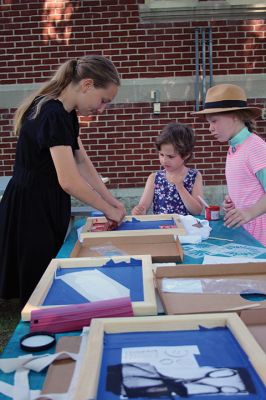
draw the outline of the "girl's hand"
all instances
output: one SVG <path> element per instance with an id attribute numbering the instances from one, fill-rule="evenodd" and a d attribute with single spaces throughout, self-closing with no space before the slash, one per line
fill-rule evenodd
<path id="1" fill-rule="evenodd" d="M 131 214 L 134 215 L 145 215 L 146 211 L 144 206 L 138 205 L 136 206 L 131 210 Z"/>
<path id="2" fill-rule="evenodd" d="M 175 185 L 177 189 L 181 187 L 183 187 L 183 181 L 184 177 L 181 175 L 172 174 L 168 174 L 167 177 L 168 182 Z"/>
<path id="3" fill-rule="evenodd" d="M 233 227 L 234 228 L 240 227 L 242 225 L 248 222 L 252 219 L 252 216 L 248 210 L 249 209 L 244 210 L 236 209 L 237 208 L 233 208 L 226 212 L 224 219 L 224 225 L 229 228 Z"/>
<path id="4" fill-rule="evenodd" d="M 126 215 L 126 210 L 124 204 L 120 201 L 115 198 L 114 199 L 113 197 L 112 202 L 108 202 L 114 207 L 117 208 L 123 212 L 124 216 Z"/>
<path id="5" fill-rule="evenodd" d="M 107 219 L 111 224 L 114 223 L 120 224 L 122 221 L 125 215 L 125 213 L 124 209 L 116 207 L 110 206 L 108 212 L 105 213 L 105 215 Z"/>
<path id="6" fill-rule="evenodd" d="M 112 206 L 114 206 L 114 207 L 119 209 L 120 210 L 124 213 L 124 217 L 126 214 L 126 210 L 124 204 L 116 199 L 114 199 L 113 203 L 112 201 Z"/>
<path id="7" fill-rule="evenodd" d="M 236 208 L 235 207 L 235 206 L 231 199 L 229 195 L 226 195 L 223 203 L 223 209 L 225 213 L 226 213 L 231 210 Z"/>

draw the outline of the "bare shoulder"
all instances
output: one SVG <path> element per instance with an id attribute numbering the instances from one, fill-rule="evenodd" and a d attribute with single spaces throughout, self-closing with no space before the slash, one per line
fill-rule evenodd
<path id="1" fill-rule="evenodd" d="M 155 179 L 155 175 L 157 174 L 154 173 L 152 173 L 148 176 L 147 181 L 148 181 L 153 183 Z"/>

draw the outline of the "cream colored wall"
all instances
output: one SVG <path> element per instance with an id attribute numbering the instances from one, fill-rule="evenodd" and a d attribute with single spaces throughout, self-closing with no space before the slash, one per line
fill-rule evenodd
<path id="1" fill-rule="evenodd" d="M 151 90 L 158 90 L 160 93 L 160 101 L 193 101 L 195 97 L 194 87 L 195 77 L 170 77 L 168 78 L 154 78 L 132 79 L 126 79 L 122 80 L 121 87 L 118 94 L 114 100 L 115 104 L 123 104 L 144 102 L 151 103 Z M 266 74 L 234 74 L 236 75 L 218 76 L 214 76 L 214 80 L 213 84 L 226 83 L 230 83 L 240 85 L 246 92 L 248 99 L 261 98 L 265 98 Z M 39 87 L 38 84 L 14 84 L 9 85 L 0 85 L 0 108 L 15 108 L 20 104 L 22 100 Z"/>

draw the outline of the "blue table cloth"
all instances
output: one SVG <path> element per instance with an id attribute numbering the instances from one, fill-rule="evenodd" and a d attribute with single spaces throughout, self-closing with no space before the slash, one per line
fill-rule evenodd
<path id="1" fill-rule="evenodd" d="M 222 219 L 218 221 L 211 221 L 210 226 L 212 227 L 211 236 L 221 238 L 233 240 L 233 242 L 229 242 L 215 239 L 209 239 L 204 241 L 204 246 L 206 246 L 214 244 L 221 247 L 231 243 L 249 246 L 254 246 L 261 249 L 265 249 L 265 252 L 255 258 L 266 258 L 266 249 L 247 232 L 242 227 L 234 229 L 229 229 L 224 227 Z M 27 353 L 22 351 L 19 344 L 21 337 L 29 332 L 29 322 L 24 322 L 20 321 L 17 326 L 7 345 L 1 355 L 1 358 L 13 358 Z M 85 219 L 77 219 L 74 224 L 56 258 L 68 258 L 77 240 L 77 229 L 85 223 Z M 183 263 L 188 264 L 202 264 L 203 256 L 201 251 L 199 251 L 198 257 L 192 257 L 188 254 L 190 247 L 196 245 L 183 245 L 184 253 L 184 259 Z M 33 389 L 39 389 L 42 387 L 46 372 L 36 373 L 30 372 L 30 387 Z M 10 383 L 13 383 L 13 374 L 5 374 L 0 371 L 0 380 Z M 10 398 L 0 394 L 0 400 L 6 400 Z M 77 335 L 81 332 L 70 332 L 66 335 Z M 56 336 L 57 340 L 63 334 L 57 334 Z M 49 351 L 54 352 L 54 348 Z"/>

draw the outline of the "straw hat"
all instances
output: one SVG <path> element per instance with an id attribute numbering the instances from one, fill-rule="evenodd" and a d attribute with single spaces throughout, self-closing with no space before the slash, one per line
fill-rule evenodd
<path id="1" fill-rule="evenodd" d="M 261 116 L 261 109 L 254 107 L 247 107 L 247 101 L 246 94 L 242 88 L 236 85 L 230 84 L 219 84 L 208 89 L 203 110 L 198 112 L 194 112 L 191 114 L 204 114 L 227 112 L 238 110 L 249 110 L 251 113 L 251 118 L 255 118 Z"/>

